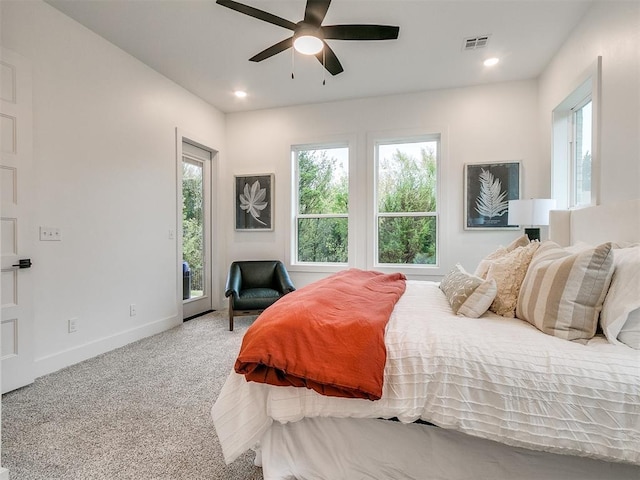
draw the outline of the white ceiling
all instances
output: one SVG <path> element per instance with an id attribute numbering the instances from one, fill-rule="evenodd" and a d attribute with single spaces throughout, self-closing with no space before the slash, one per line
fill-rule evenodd
<path id="1" fill-rule="evenodd" d="M 363 23 L 399 25 L 399 40 L 365 42 L 328 40 L 346 71 L 334 77 L 326 73 L 326 85 L 322 85 L 324 75 L 322 65 L 313 57 L 295 55 L 295 79 L 291 79 L 292 53 L 288 50 L 260 63 L 248 62 L 249 58 L 269 46 L 290 36 L 290 31 L 239 13 L 216 4 L 214 0 L 45 0 L 50 4 L 193 93 L 225 112 L 231 112 L 481 84 L 534 78 L 538 76 L 591 4 L 591 0 L 446 0 L 333 0 L 323 24 Z M 302 20 L 306 1 L 302 0 L 240 0 L 244 3 L 295 22 Z M 462 51 L 464 38 L 490 34 L 489 46 L 473 51 Z M 492 56 L 500 57 L 500 64 L 491 68 L 483 67 L 482 60 Z M 234 89 L 245 89 L 249 95 L 240 101 L 233 94 Z"/>

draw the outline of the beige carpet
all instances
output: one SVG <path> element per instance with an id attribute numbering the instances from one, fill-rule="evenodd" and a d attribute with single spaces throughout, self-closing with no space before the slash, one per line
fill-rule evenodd
<path id="1" fill-rule="evenodd" d="M 228 466 L 224 463 L 219 443 L 210 416 L 210 409 L 232 367 L 244 333 L 254 317 L 237 318 L 234 332 L 229 333 L 226 312 L 222 311 L 191 320 L 178 327 L 40 378 L 33 384 L 2 396 L 2 466 L 9 469 L 11 480 L 136 479 L 234 479 L 251 480 L 263 478 L 261 469 L 253 466 L 253 453 L 249 452 Z"/>

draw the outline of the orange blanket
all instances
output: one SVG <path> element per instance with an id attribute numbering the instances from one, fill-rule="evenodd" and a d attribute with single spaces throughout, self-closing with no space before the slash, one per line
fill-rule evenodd
<path id="1" fill-rule="evenodd" d="M 236 373 L 244 374 L 247 380 L 281 386 L 307 387 L 325 395 L 376 400 L 381 398 L 386 357 L 384 330 L 394 306 L 405 291 L 405 276 L 399 273 L 391 274 L 353 269 L 348 269 L 288 294 L 263 312 L 246 332 L 235 366 Z"/>

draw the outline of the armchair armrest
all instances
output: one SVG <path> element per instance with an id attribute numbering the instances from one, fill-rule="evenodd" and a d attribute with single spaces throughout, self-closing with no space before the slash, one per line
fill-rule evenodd
<path id="1" fill-rule="evenodd" d="M 278 262 L 275 269 L 274 275 L 274 279 L 280 290 L 284 294 L 292 292 L 296 290 L 292 282 L 286 269 L 282 263 Z"/>
<path id="2" fill-rule="evenodd" d="M 241 288 L 241 271 L 239 265 L 233 263 L 230 268 L 226 283 L 225 292 L 225 297 L 229 297 L 233 294 L 236 299 L 239 297 L 239 293 Z"/>

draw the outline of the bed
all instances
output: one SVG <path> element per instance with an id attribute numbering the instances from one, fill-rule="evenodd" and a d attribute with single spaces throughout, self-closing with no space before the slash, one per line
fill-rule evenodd
<path id="1" fill-rule="evenodd" d="M 486 312 L 479 319 L 453 314 L 452 303 L 437 283 L 407 280 L 405 293 L 395 302 L 385 332 L 386 359 L 381 397 L 377 400 L 328 396 L 312 389 L 245 381 L 245 377 L 232 370 L 211 411 L 226 462 L 230 463 L 248 449 L 256 450 L 256 464 L 262 465 L 265 479 L 572 479 L 640 479 L 640 350 L 600 333 L 563 333 L 562 322 L 549 323 L 548 315 L 526 321 Z M 556 248 L 566 247 L 578 256 L 605 241 L 615 241 L 613 253 L 625 249 L 621 257 L 636 260 L 637 248 L 628 244 L 640 241 L 640 200 L 606 206 L 551 213 L 550 235 Z M 630 278 L 626 265 L 614 264 L 601 299 L 601 309 L 626 314 L 640 306 L 637 287 L 619 279 L 638 278 L 636 262 Z M 518 309 L 530 307 L 533 317 L 541 312 L 536 300 L 524 286 L 537 278 L 531 272 L 541 268 L 543 243 L 533 255 L 518 296 Z M 603 307 L 614 287 L 622 298 L 635 297 L 628 308 L 615 304 Z M 612 327 L 623 334 L 616 323 L 604 326 L 608 333 Z M 557 287 L 550 286 L 549 297 L 557 292 Z M 556 328 L 555 334 L 542 332 Z M 517 311 L 520 318 L 528 313 Z"/>

